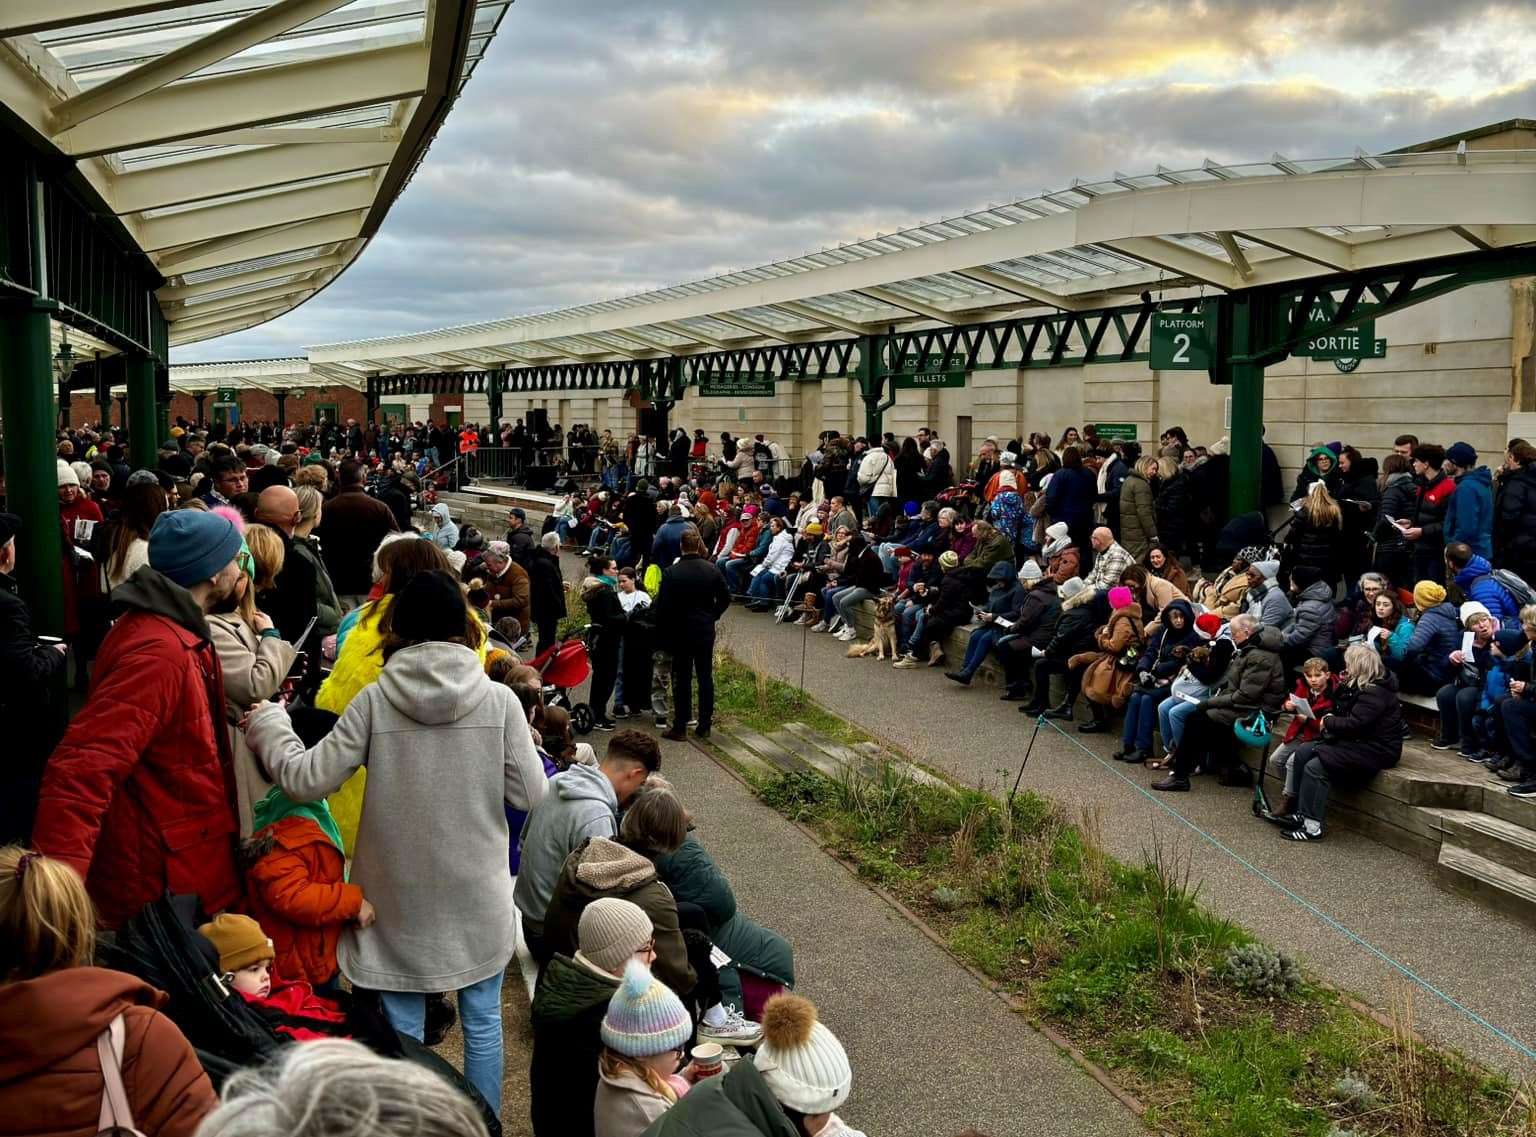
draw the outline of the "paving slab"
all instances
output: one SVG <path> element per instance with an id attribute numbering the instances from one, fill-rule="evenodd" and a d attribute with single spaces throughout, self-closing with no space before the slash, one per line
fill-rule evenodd
<path id="1" fill-rule="evenodd" d="M 742 912 L 785 935 L 794 946 L 798 991 L 810 998 L 849 1051 L 854 1071 L 853 1095 L 840 1113 L 856 1128 L 881 1137 L 948 1137 L 970 1127 L 991 1135 L 1060 1134 L 1088 1137 L 1148 1134 L 1139 1119 L 901 915 L 818 847 L 809 836 L 758 801 L 748 788 L 691 744 L 663 741 L 663 772 L 672 780 L 694 818 L 698 836 L 730 880 Z"/>
<path id="2" fill-rule="evenodd" d="M 1108 761 L 1118 735 L 1080 735 L 1070 723 L 1063 730 L 1042 729 L 1022 784 L 1071 808 L 1101 807 L 1110 852 L 1134 864 L 1157 834 L 1187 847 L 1202 902 L 1276 945 L 1298 954 L 1312 971 L 1386 1010 L 1407 982 L 1397 964 L 1423 978 L 1446 998 L 1415 988 L 1415 1024 L 1434 1040 L 1460 1048 L 1482 1062 L 1523 1075 L 1536 1073 L 1536 1062 L 1472 1020 L 1472 1013 L 1536 1050 L 1536 974 L 1522 962 L 1536 956 L 1536 930 L 1440 885 L 1436 866 L 1336 825 L 1324 841 L 1297 846 L 1251 815 L 1248 791 L 1223 788 L 1202 777 L 1186 795 L 1147 793 L 1153 772 Z M 965 785 L 1007 792 L 1035 725 L 989 687 L 964 688 L 944 680 L 938 669 L 895 670 L 887 664 L 845 659 L 842 643 L 733 609 L 721 623 L 720 646 L 807 690 L 830 711 Z"/>

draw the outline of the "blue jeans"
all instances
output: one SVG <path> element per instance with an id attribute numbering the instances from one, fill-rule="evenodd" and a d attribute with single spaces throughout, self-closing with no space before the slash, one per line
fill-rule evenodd
<path id="1" fill-rule="evenodd" d="M 899 546 L 894 542 L 885 542 L 878 546 L 877 552 L 888 575 L 894 580 L 899 575 L 900 567 L 892 551 Z"/>
<path id="2" fill-rule="evenodd" d="M 1004 630 L 993 624 L 981 624 L 970 635 L 964 660 L 960 672 L 970 678 L 984 661 L 996 641 L 1004 634 Z"/>
<path id="3" fill-rule="evenodd" d="M 876 598 L 877 593 L 856 585 L 838 590 L 833 598 L 833 606 L 846 625 L 851 628 L 855 626 L 855 608 L 864 601 Z"/>
<path id="4" fill-rule="evenodd" d="M 1125 750 L 1138 749 L 1145 752 L 1151 752 L 1154 725 L 1160 722 L 1158 715 L 1161 705 L 1170 698 L 1166 687 L 1152 692 L 1136 690 L 1131 694 L 1126 710 L 1122 734 L 1122 745 Z M 1165 748 L 1168 744 L 1165 731 Z"/>
<path id="5" fill-rule="evenodd" d="M 1177 698 L 1170 697 L 1157 706 L 1158 727 L 1165 751 L 1170 751 L 1176 748 L 1181 740 L 1186 720 L 1195 713 L 1196 705 Z"/>
<path id="6" fill-rule="evenodd" d="M 835 596 L 846 587 L 840 584 L 825 586 L 821 591 L 822 610 L 824 621 L 829 623 L 837 614 L 833 606 Z"/>
<path id="7" fill-rule="evenodd" d="M 765 601 L 770 601 L 781 598 L 783 585 L 783 576 L 765 570 L 752 578 L 747 589 L 748 595 L 758 600 Z"/>
<path id="8" fill-rule="evenodd" d="M 909 630 L 904 637 L 899 635 L 898 642 L 898 647 L 905 652 L 915 652 L 917 643 L 921 641 L 925 634 L 929 610 L 925 607 L 915 606 L 909 610 Z"/>
<path id="9" fill-rule="evenodd" d="M 458 1011 L 464 1037 L 464 1076 L 479 1092 L 494 1113 L 499 1116 L 501 1108 L 503 1067 L 504 1063 L 501 1004 L 502 971 L 498 970 L 492 976 L 458 991 Z M 425 996 L 420 993 L 383 991 L 380 996 L 386 1014 L 394 1029 L 419 1041 L 423 1039 L 425 1028 Z"/>
<path id="10" fill-rule="evenodd" d="M 748 571 L 750 567 L 747 560 L 741 557 L 732 558 L 723 556 L 717 563 L 723 574 L 730 592 L 733 597 L 741 594 L 744 590 L 741 580 L 743 572 Z"/>

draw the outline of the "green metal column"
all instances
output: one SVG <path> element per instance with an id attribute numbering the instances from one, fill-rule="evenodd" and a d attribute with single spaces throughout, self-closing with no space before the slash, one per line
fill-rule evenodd
<path id="1" fill-rule="evenodd" d="M 59 510 L 54 445 L 56 426 L 50 352 L 50 301 L 30 300 L 0 307 L 0 415 L 6 427 L 4 452 L 8 510 L 21 516 L 25 528 L 18 540 L 17 582 L 30 608 L 35 631 L 60 635 L 63 625 Z"/>
<path id="2" fill-rule="evenodd" d="M 129 463 L 133 469 L 155 469 L 159 443 L 163 435 L 160 429 L 160 412 L 156 397 L 155 369 L 153 359 L 142 355 L 131 355 L 125 360 L 128 419 Z"/>
<path id="3" fill-rule="evenodd" d="M 1233 515 L 1260 510 L 1261 497 L 1264 383 L 1265 371 L 1263 362 L 1257 362 L 1261 348 L 1261 335 L 1258 298 L 1251 294 L 1235 293 L 1226 302 L 1231 304 L 1230 376 L 1231 384 L 1229 512 Z"/>
<path id="4" fill-rule="evenodd" d="M 883 432 L 883 409 L 881 403 L 884 379 L 879 365 L 885 337 L 867 334 L 859 339 L 859 362 L 855 375 L 865 407 L 865 422 L 864 435 L 873 442 L 879 439 Z"/>
<path id="5" fill-rule="evenodd" d="M 502 394 L 505 372 L 500 369 L 492 369 L 488 376 L 489 432 L 492 439 L 491 445 L 496 448 L 501 445 L 500 437 L 502 410 Z"/>

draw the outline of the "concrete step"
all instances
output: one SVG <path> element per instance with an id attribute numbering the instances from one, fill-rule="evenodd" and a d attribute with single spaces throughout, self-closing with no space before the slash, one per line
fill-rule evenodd
<path id="1" fill-rule="evenodd" d="M 840 772 L 850 772 L 866 779 L 878 779 L 880 771 L 880 759 L 867 753 L 860 753 L 830 739 L 802 723 L 788 722 L 775 736 L 786 734 L 799 739 L 806 745 L 814 748 L 836 766 Z"/>
<path id="2" fill-rule="evenodd" d="M 1527 924 L 1536 925 L 1536 878 L 1497 862 L 1461 846 L 1447 843 L 1441 846 L 1437 867 L 1437 876 L 1443 886 L 1469 896 Z"/>
<path id="3" fill-rule="evenodd" d="M 1482 812 L 1431 809 L 1425 811 L 1441 825 L 1444 843 L 1465 849 L 1516 872 L 1536 878 L 1536 832 L 1517 824 Z"/>
<path id="4" fill-rule="evenodd" d="M 778 746 L 824 776 L 835 781 L 840 781 L 852 775 L 858 776 L 857 765 L 850 766 L 829 754 L 820 747 L 802 736 L 787 729 L 782 729 L 767 736 L 767 740 Z"/>

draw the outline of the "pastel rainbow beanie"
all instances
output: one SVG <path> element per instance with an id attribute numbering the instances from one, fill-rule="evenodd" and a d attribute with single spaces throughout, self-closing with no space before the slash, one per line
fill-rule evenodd
<path id="1" fill-rule="evenodd" d="M 604 1044 L 619 1054 L 634 1058 L 650 1057 L 686 1045 L 693 1029 L 691 1017 L 678 996 L 659 980 L 642 964 L 633 959 L 628 962 L 620 985 L 611 998 L 600 1029 L 601 1038 Z"/>

